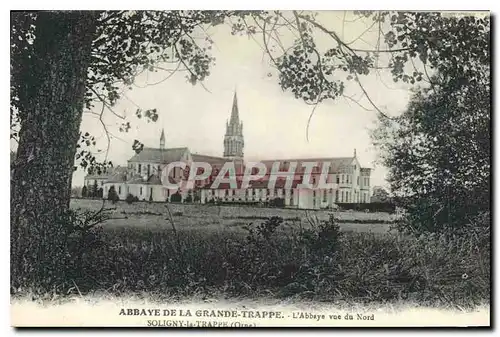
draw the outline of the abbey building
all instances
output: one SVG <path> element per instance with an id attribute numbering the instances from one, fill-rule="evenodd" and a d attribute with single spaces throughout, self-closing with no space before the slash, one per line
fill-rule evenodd
<path id="1" fill-rule="evenodd" d="M 259 161 L 266 170 L 266 174 L 244 186 L 243 181 L 244 172 L 252 170 L 244 159 L 244 146 L 243 123 L 239 118 L 237 95 L 234 93 L 230 118 L 226 123 L 226 130 L 223 141 L 223 157 L 218 157 L 191 153 L 187 147 L 167 148 L 165 133 L 162 129 L 158 148 L 145 148 L 139 153 L 133 155 L 123 167 L 119 166 L 102 175 L 87 175 L 84 180 L 87 188 L 101 188 L 103 197 L 107 199 L 109 191 L 113 188 L 121 200 L 125 200 L 129 194 L 141 200 L 159 202 L 172 202 L 174 197 L 185 202 L 212 203 L 216 202 L 227 203 L 244 203 L 273 204 L 285 207 L 312 209 L 329 208 L 342 203 L 370 203 L 370 179 L 371 169 L 360 166 L 355 149 L 352 157 L 296 158 L 274 160 L 270 159 Z M 208 163 L 212 169 L 210 175 L 201 180 L 196 180 L 193 186 L 185 189 L 191 163 Z M 235 184 L 221 183 L 214 188 L 214 183 L 219 173 L 228 163 L 235 168 Z M 161 175 L 166 166 L 175 162 L 187 163 L 185 168 L 175 167 L 168 172 L 169 183 L 180 188 L 169 188 L 163 183 Z M 314 167 L 307 167 L 311 163 L 319 163 Z M 305 176 L 310 180 L 305 182 Z"/>

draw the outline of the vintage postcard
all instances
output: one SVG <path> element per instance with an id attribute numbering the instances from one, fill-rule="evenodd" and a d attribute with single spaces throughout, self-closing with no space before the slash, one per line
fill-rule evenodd
<path id="1" fill-rule="evenodd" d="M 297 10 L 55 11 L 11 11 L 10 16 L 10 150 L 10 292 L 11 325 L 15 327 L 140 327 L 183 328 L 200 327 L 489 327 L 491 283 L 491 171 L 490 12 L 310 11 Z"/>

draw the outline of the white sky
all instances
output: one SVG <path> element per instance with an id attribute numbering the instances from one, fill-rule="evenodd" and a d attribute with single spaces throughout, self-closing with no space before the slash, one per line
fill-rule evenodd
<path id="1" fill-rule="evenodd" d="M 128 133 L 119 133 L 118 128 L 122 121 L 108 112 L 105 120 L 110 132 L 121 139 L 113 138 L 110 147 L 108 157 L 116 165 L 124 165 L 133 154 L 132 145 L 134 139 L 138 139 L 148 147 L 158 147 L 161 128 L 165 129 L 167 147 L 188 147 L 192 153 L 222 156 L 225 124 L 230 115 L 234 89 L 237 88 L 240 117 L 244 124 L 245 150 L 245 160 L 283 158 L 351 156 L 355 148 L 362 166 L 374 168 L 372 185 L 383 185 L 386 169 L 375 164 L 376 153 L 371 143 L 368 130 L 374 126 L 375 111 L 367 111 L 345 98 L 325 101 L 318 106 L 311 121 L 309 132 L 309 141 L 306 140 L 306 124 L 313 107 L 297 99 L 290 93 L 281 91 L 275 71 L 260 47 L 262 37 L 232 36 L 228 26 L 217 26 L 209 31 L 215 44 L 211 54 L 216 58 L 216 64 L 211 70 L 211 74 L 204 83 L 209 92 L 199 85 L 193 86 L 186 81 L 184 72 L 177 73 L 162 83 L 144 87 L 146 83 L 155 83 L 165 78 L 170 74 L 163 72 L 144 74 L 137 78 L 135 87 L 126 93 L 114 108 L 115 113 L 126 115 L 133 127 Z M 361 77 L 361 81 L 372 99 L 379 108 L 391 115 L 399 114 L 407 104 L 409 93 L 408 89 L 392 81 L 388 72 Z M 342 30 L 343 12 L 325 11 L 317 18 L 322 24 L 344 36 L 345 41 L 357 40 L 351 46 L 362 48 L 374 48 L 378 38 L 377 26 L 366 32 L 372 23 L 371 19 L 346 23 Z M 82 122 L 82 130 L 89 131 L 98 138 L 98 148 L 105 150 L 107 141 L 102 127 L 94 115 L 86 114 Z M 148 123 L 135 117 L 137 106 L 143 109 L 158 108 L 160 117 L 157 123 Z M 334 46 L 330 37 L 317 33 L 315 37 L 318 45 L 323 47 Z M 361 92 L 355 81 L 346 82 L 347 94 L 361 97 Z M 83 184 L 83 172 L 79 169 L 74 176 L 73 186 Z M 359 102 L 368 108 L 373 109 L 365 98 Z M 350 22 L 354 18 L 351 13 L 346 13 L 346 20 Z M 283 39 L 290 41 L 292 36 L 284 34 Z"/>

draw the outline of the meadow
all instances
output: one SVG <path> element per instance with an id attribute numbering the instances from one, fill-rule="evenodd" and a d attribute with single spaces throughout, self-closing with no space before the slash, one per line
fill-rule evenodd
<path id="1" fill-rule="evenodd" d="M 172 228 L 169 220 L 171 214 L 177 230 L 228 231 L 241 231 L 250 223 L 260 222 L 274 216 L 280 217 L 293 227 L 309 227 L 311 221 L 323 221 L 328 219 L 332 211 L 320 210 L 308 210 L 252 207 L 240 206 L 217 206 L 209 204 L 182 204 L 170 203 L 167 210 L 164 203 L 135 202 L 131 204 L 121 201 L 114 204 L 106 200 L 104 207 L 110 209 L 111 219 L 104 224 L 107 228 L 125 227 L 144 228 L 155 230 L 168 229 Z M 341 230 L 348 231 L 382 233 L 390 232 L 390 225 L 396 220 L 398 216 L 385 213 L 368 213 L 356 211 L 348 212 L 333 211 Z M 93 210 L 97 211 L 103 206 L 103 202 L 98 200 L 84 199 L 72 199 L 71 207 L 75 209 Z"/>
<path id="2" fill-rule="evenodd" d="M 111 219 L 73 239 L 66 269 L 66 278 L 70 292 L 82 294 L 107 294 L 111 296 L 142 296 L 159 300 L 178 300 L 194 296 L 202 298 L 293 298 L 303 300 L 368 304 L 405 302 L 428 306 L 466 308 L 488 304 L 490 293 L 490 246 L 489 231 L 483 226 L 473 226 L 462 234 L 425 234 L 415 237 L 389 230 L 392 222 L 397 221 L 394 215 L 370 213 L 312 211 L 184 204 L 159 204 L 142 202 L 131 204 L 120 202 L 113 204 L 106 202 Z M 102 202 L 89 200 L 72 200 L 72 208 L 95 210 L 102 206 Z"/>

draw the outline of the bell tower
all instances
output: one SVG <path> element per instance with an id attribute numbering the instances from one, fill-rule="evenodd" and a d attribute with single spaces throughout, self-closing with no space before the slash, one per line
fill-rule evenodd
<path id="1" fill-rule="evenodd" d="M 230 119 L 226 124 L 226 131 L 224 139 L 224 157 L 233 160 L 242 160 L 244 155 L 244 146 L 243 127 L 243 123 L 239 119 L 239 115 L 236 90 L 234 93 L 232 109 Z"/>

